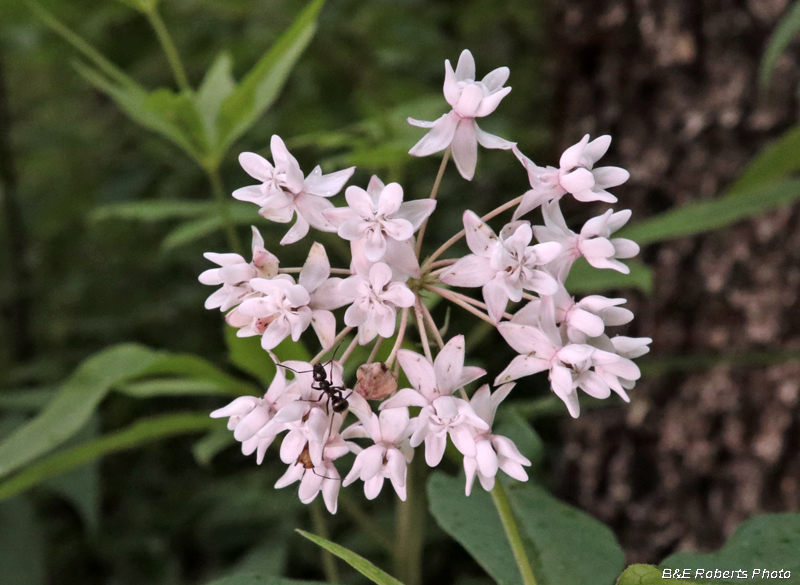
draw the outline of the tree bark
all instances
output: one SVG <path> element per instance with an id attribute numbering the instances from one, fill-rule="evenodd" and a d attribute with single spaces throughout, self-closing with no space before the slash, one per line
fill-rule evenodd
<path id="1" fill-rule="evenodd" d="M 604 162 L 630 169 L 631 182 L 615 189 L 620 208 L 631 208 L 636 219 L 693 201 L 719 196 L 763 146 L 797 123 L 798 68 L 795 50 L 781 57 L 769 93 L 758 94 L 758 65 L 770 34 L 786 9 L 786 0 L 628 0 L 553 0 L 549 6 L 551 39 L 558 55 L 553 71 L 558 96 L 558 153 L 585 134 L 613 134 L 614 142 Z M 800 364 L 794 362 L 758 368 L 721 366 L 699 373 L 671 375 L 642 380 L 632 394 L 631 406 L 587 413 L 561 425 L 566 447 L 557 471 L 558 491 L 564 496 L 613 526 L 631 562 L 656 562 L 678 550 L 710 550 L 719 547 L 743 520 L 759 513 L 800 509 Z M 797 207 L 778 210 L 718 232 L 647 247 L 642 256 L 655 270 L 655 292 L 649 297 L 638 296 L 628 303 L 638 318 L 624 334 L 653 337 L 653 357 L 800 347 L 800 314 L 796 308 L 800 286 L 800 229 Z"/>

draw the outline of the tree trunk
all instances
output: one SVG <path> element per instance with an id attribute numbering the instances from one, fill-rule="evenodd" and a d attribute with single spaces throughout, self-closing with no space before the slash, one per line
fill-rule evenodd
<path id="1" fill-rule="evenodd" d="M 553 69 L 557 89 L 559 152 L 585 134 L 613 134 L 614 142 L 604 162 L 629 168 L 632 180 L 615 191 L 621 208 L 632 208 L 634 220 L 693 201 L 718 197 L 762 147 L 797 122 L 798 65 L 794 50 L 780 59 L 769 93 L 758 94 L 758 65 L 770 34 L 786 9 L 786 0 L 659 0 L 553 0 L 549 9 L 551 40 L 559 55 Z M 759 513 L 800 509 L 800 363 L 793 362 L 756 368 L 721 366 L 705 371 L 644 379 L 632 393 L 631 406 L 584 413 L 578 421 L 564 420 L 565 452 L 556 472 L 559 493 L 613 526 L 631 562 L 657 562 L 672 551 L 709 550 L 719 547 L 743 520 Z M 715 233 L 649 246 L 642 256 L 655 270 L 655 293 L 647 298 L 626 292 L 637 318 L 626 334 L 653 337 L 652 356 L 707 354 L 800 347 L 800 312 L 796 309 L 800 282 L 800 229 L 797 207 L 778 210 Z"/>

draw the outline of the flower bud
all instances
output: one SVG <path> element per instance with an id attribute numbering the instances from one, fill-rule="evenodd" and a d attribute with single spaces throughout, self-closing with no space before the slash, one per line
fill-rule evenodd
<path id="1" fill-rule="evenodd" d="M 359 367 L 357 371 L 357 381 L 355 385 L 354 390 L 364 398 L 370 400 L 381 400 L 393 394 L 397 389 L 397 375 L 389 369 L 385 363 L 381 362 L 374 362 L 369 364 L 365 364 Z"/>

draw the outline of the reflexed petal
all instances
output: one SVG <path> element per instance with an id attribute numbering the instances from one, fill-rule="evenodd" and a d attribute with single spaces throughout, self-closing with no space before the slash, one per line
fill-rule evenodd
<path id="1" fill-rule="evenodd" d="M 269 422 L 270 416 L 269 408 L 260 407 L 256 407 L 239 421 L 234 432 L 234 438 L 238 441 L 244 441 L 254 436 L 265 425 Z"/>
<path id="2" fill-rule="evenodd" d="M 399 209 L 395 214 L 396 218 L 404 219 L 408 221 L 412 224 L 414 231 L 419 229 L 423 221 L 431 215 L 435 208 L 437 201 L 430 199 L 423 199 L 419 200 L 415 200 L 402 203 Z"/>
<path id="3" fill-rule="evenodd" d="M 454 111 L 448 114 L 445 114 L 436 121 L 429 132 L 408 152 L 413 156 L 423 157 L 443 150 L 451 145 L 460 119 Z"/>
<path id="4" fill-rule="evenodd" d="M 387 410 L 382 410 L 379 416 L 381 435 L 382 440 L 390 443 L 397 444 L 401 439 L 409 424 L 409 412 L 407 408 L 391 408 Z"/>
<path id="5" fill-rule="evenodd" d="M 405 458 L 399 450 L 395 449 L 389 449 L 386 454 L 387 463 L 386 466 L 389 476 L 395 488 L 404 487 L 406 482 L 407 466 Z"/>
<path id="6" fill-rule="evenodd" d="M 383 463 L 383 459 L 385 451 L 385 447 L 378 445 L 373 445 L 363 451 L 359 456 L 362 460 L 361 465 L 361 469 L 359 477 L 362 481 L 366 481 L 380 474 Z"/>
<path id="7" fill-rule="evenodd" d="M 379 494 L 382 488 L 384 482 L 384 478 L 381 474 L 372 478 L 365 482 L 364 486 L 364 490 L 365 496 L 368 500 L 372 500 L 376 498 Z"/>
<path id="8" fill-rule="evenodd" d="M 477 161 L 477 145 L 476 126 L 474 120 L 470 119 L 464 119 L 459 122 L 453 136 L 452 143 L 452 156 L 457 168 L 464 179 L 469 180 L 473 178 Z"/>
<path id="9" fill-rule="evenodd" d="M 495 247 L 499 244 L 498 239 L 494 231 L 473 212 L 468 210 L 463 213 L 463 221 L 468 246 L 473 253 L 481 257 L 490 258 Z"/>
<path id="10" fill-rule="evenodd" d="M 477 415 L 483 420 L 491 424 L 493 413 L 490 388 L 488 384 L 484 384 L 474 393 L 470 400 L 470 404 Z"/>
<path id="11" fill-rule="evenodd" d="M 444 434 L 437 435 L 429 434 L 425 440 L 425 460 L 429 467 L 435 467 L 441 462 L 446 445 L 446 435 Z"/>
<path id="12" fill-rule="evenodd" d="M 477 141 L 485 148 L 490 149 L 497 149 L 508 150 L 514 148 L 515 143 L 509 141 L 500 137 L 484 131 L 475 122 L 475 128 Z"/>
<path id="13" fill-rule="evenodd" d="M 326 478 L 323 479 L 322 486 L 323 499 L 330 514 L 336 514 L 338 507 L 338 495 L 340 488 L 340 482 L 338 479 L 338 472 L 334 473 L 336 469 L 330 466 L 325 471 Z"/>
<path id="14" fill-rule="evenodd" d="M 301 215 L 297 213 L 297 219 L 295 223 L 280 241 L 280 245 L 287 245 L 301 240 L 309 232 L 309 222 Z"/>
<path id="15" fill-rule="evenodd" d="M 333 204 L 327 199 L 303 193 L 295 197 L 295 204 L 298 215 L 304 217 L 312 227 L 321 231 L 330 232 L 336 232 L 338 229 L 325 218 L 324 213 L 328 210 L 333 209 Z"/>
<path id="16" fill-rule="evenodd" d="M 647 337 L 635 338 L 624 336 L 616 336 L 610 340 L 617 352 L 627 358 L 636 358 L 646 354 L 651 349 L 647 346 L 652 343 L 652 339 Z"/>
<path id="17" fill-rule="evenodd" d="M 223 254 L 211 252 L 203 253 L 204 257 L 209 260 L 220 266 L 227 266 L 244 263 L 246 264 L 246 260 L 241 255 L 233 253 L 225 253 Z"/>
<path id="18" fill-rule="evenodd" d="M 310 194 L 322 197 L 330 197 L 340 192 L 346 183 L 353 175 L 355 167 L 352 167 L 324 175 L 321 174 L 321 169 L 318 165 L 312 171 L 305 180 L 305 191 Z"/>
<path id="19" fill-rule="evenodd" d="M 242 201 L 255 203 L 261 205 L 269 197 L 263 191 L 260 185 L 248 186 L 236 189 L 231 195 L 236 199 Z"/>
<path id="20" fill-rule="evenodd" d="M 426 398 L 430 398 L 431 392 L 435 386 L 436 376 L 433 365 L 423 356 L 415 352 L 408 350 L 402 349 L 397 352 L 397 359 L 412 386 L 423 394 Z"/>
<path id="21" fill-rule="evenodd" d="M 477 462 L 475 458 L 464 457 L 463 461 L 464 465 L 466 480 L 465 492 L 466 496 L 470 496 L 476 473 L 477 469 Z"/>
<path id="22" fill-rule="evenodd" d="M 484 285 L 482 289 L 483 297 L 488 309 L 488 314 L 496 324 L 502 319 L 509 300 L 509 296 L 503 284 L 502 277 L 502 273 L 498 273 L 496 277 Z"/>
<path id="23" fill-rule="evenodd" d="M 607 226 L 611 233 L 618 231 L 619 229 L 627 223 L 630 218 L 632 214 L 631 210 L 622 210 L 611 214 L 611 215 L 607 223 Z"/>
<path id="24" fill-rule="evenodd" d="M 437 121 L 424 121 L 415 119 L 408 117 L 407 122 L 412 125 L 418 127 L 426 128 L 430 128 L 434 127 Z"/>
<path id="25" fill-rule="evenodd" d="M 481 474 L 486 477 L 494 477 L 498 470 L 498 459 L 490 441 L 486 440 L 482 440 L 476 443 L 476 449 L 477 453 L 476 457 L 479 469 Z"/>
<path id="26" fill-rule="evenodd" d="M 307 504 L 314 500 L 319 493 L 324 477 L 320 474 L 313 472 L 317 470 L 306 469 L 298 490 L 298 495 L 301 502 Z"/>
<path id="27" fill-rule="evenodd" d="M 579 387 L 590 396 L 599 399 L 604 399 L 610 397 L 611 391 L 608 385 L 596 372 L 588 371 L 582 374 L 579 380 Z"/>
<path id="28" fill-rule="evenodd" d="M 355 220 L 360 222 L 360 216 L 353 210 L 348 207 L 344 207 L 342 208 L 336 208 L 325 210 L 323 214 L 326 220 L 339 229 L 346 222 Z"/>
<path id="29" fill-rule="evenodd" d="M 299 282 L 307 291 L 312 292 L 330 277 L 330 264 L 324 246 L 316 242 L 312 246 L 308 256 L 299 275 Z"/>
<path id="30" fill-rule="evenodd" d="M 336 334 L 336 322 L 335 317 L 332 312 L 325 310 L 317 310 L 312 312 L 311 324 L 324 350 L 329 349 L 333 346 Z"/>
<path id="31" fill-rule="evenodd" d="M 268 325 L 262 337 L 261 344 L 265 350 L 272 350 L 284 340 L 291 332 L 291 328 L 286 319 L 284 318 L 277 318 Z"/>
<path id="32" fill-rule="evenodd" d="M 510 364 L 497 376 L 494 383 L 497 385 L 504 383 L 547 370 L 550 368 L 550 361 L 526 355 L 521 355 L 514 358 Z"/>
<path id="33" fill-rule="evenodd" d="M 444 273 L 439 277 L 440 281 L 451 286 L 468 287 L 477 287 L 482 286 L 493 279 L 496 275 L 498 271 L 492 267 L 489 259 L 471 254 L 460 259 Z"/>
<path id="34" fill-rule="evenodd" d="M 400 409 L 400 407 L 416 406 L 423 407 L 428 405 L 429 401 L 420 393 L 416 390 L 407 388 L 399 391 L 394 395 L 382 403 L 379 407 L 381 411 Z"/>
<path id="35" fill-rule="evenodd" d="M 199 282 L 205 285 L 215 286 L 223 284 L 223 281 L 220 277 L 219 268 L 212 268 L 214 269 L 209 269 L 200 274 L 198 278 Z"/>
<path id="36" fill-rule="evenodd" d="M 545 359 L 550 359 L 555 353 L 557 348 L 553 344 L 553 343 L 543 331 L 537 327 L 521 324 L 509 322 L 505 322 L 498 325 L 498 329 L 500 333 L 511 347 L 520 354 L 535 354 Z"/>
<path id="37" fill-rule="evenodd" d="M 610 240 L 615 249 L 615 257 L 624 259 L 634 257 L 639 254 L 640 249 L 639 245 L 632 240 L 621 238 L 615 238 Z"/>
<path id="38" fill-rule="evenodd" d="M 253 396 L 242 396 L 235 399 L 230 403 L 224 407 L 211 412 L 210 417 L 213 418 L 223 418 L 233 416 L 242 416 L 248 413 L 259 404 L 259 399 Z"/>
<path id="39" fill-rule="evenodd" d="M 280 448 L 280 455 L 281 461 L 287 464 L 295 463 L 305 448 L 308 442 L 306 438 L 300 430 L 294 430 L 287 433 L 282 442 Z"/>
<path id="40" fill-rule="evenodd" d="M 447 344 L 441 349 L 434 362 L 434 368 L 436 379 L 436 385 L 442 394 L 452 394 L 460 385 L 460 379 L 464 363 L 465 351 L 465 341 L 463 335 L 457 335 L 447 342 Z"/>
<path id="41" fill-rule="evenodd" d="M 303 466 L 299 464 L 295 464 L 288 468 L 284 475 L 277 481 L 274 487 L 280 489 L 289 485 L 299 480 L 303 477 L 305 470 Z"/>
<path id="42" fill-rule="evenodd" d="M 458 450 L 464 455 L 470 457 L 475 457 L 477 454 L 476 445 L 471 433 L 465 425 L 458 425 L 449 429 L 449 432 L 451 439 Z"/>

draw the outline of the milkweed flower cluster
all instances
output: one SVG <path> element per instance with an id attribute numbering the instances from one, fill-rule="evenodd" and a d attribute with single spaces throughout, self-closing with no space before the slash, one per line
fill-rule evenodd
<path id="1" fill-rule="evenodd" d="M 491 114 L 509 92 L 509 69 L 502 66 L 476 82 L 474 57 L 464 50 L 455 69 L 445 62 L 444 97 L 452 110 L 434 122 L 408 121 L 431 130 L 409 152 L 422 157 L 445 149 L 445 162 L 451 153 L 461 176 L 471 180 L 477 164 L 477 146 L 512 150 L 528 174 L 531 188 L 483 217 L 464 209 L 463 230 L 419 263 L 425 224 L 437 207 L 435 187 L 429 198 L 408 200 L 401 185 L 372 177 L 365 188 L 352 184 L 344 191 L 345 205 L 337 208 L 330 200 L 352 178 L 354 167 L 323 175 L 318 165 L 306 176 L 279 136 L 271 137 L 272 162 L 254 153 L 240 154 L 240 165 L 260 184 L 239 189 L 232 196 L 258 205 L 260 216 L 280 224 L 296 220 L 280 244 L 300 242 L 312 229 L 336 234 L 350 246 L 350 266 L 333 269 L 323 244 L 312 243 L 303 267 L 283 267 L 254 226 L 250 261 L 237 254 L 205 254 L 216 265 L 199 276 L 203 284 L 220 287 L 207 298 L 206 309 L 220 309 L 239 337 L 259 336 L 266 357 L 277 365 L 275 377 L 263 397 L 242 396 L 210 415 L 225 419 L 246 456 L 254 453 L 260 465 L 269 446 L 282 434 L 278 455 L 288 468 L 275 487 L 299 483 L 299 499 L 306 504 L 321 494 L 328 510 L 336 513 L 339 489 L 361 480 L 366 498 L 377 498 L 387 478 L 399 498 L 406 500 L 408 466 L 419 446 L 429 467 L 441 464 L 448 439 L 462 455 L 468 496 L 476 480 L 489 491 L 499 471 L 524 482 L 531 463 L 510 439 L 493 432 L 495 414 L 522 378 L 546 371 L 552 389 L 574 418 L 580 414 L 578 390 L 601 400 L 615 393 L 625 401 L 641 372 L 632 360 L 648 352 L 649 339 L 613 335 L 609 329 L 632 321 L 624 299 L 592 295 L 577 299 L 564 286 L 573 264 L 582 256 L 593 268 L 630 272 L 623 260 L 639 253 L 635 242 L 613 236 L 628 220 L 631 212 L 608 210 L 573 231 L 563 217 L 558 201 L 567 194 L 582 202 L 617 202 L 607 190 L 626 182 L 629 173 L 617 167 L 595 167 L 610 145 L 610 136 L 585 137 L 565 151 L 557 167 L 540 167 L 520 152 L 514 143 L 480 130 L 475 119 Z M 493 326 L 517 354 L 503 371 L 469 395 L 470 385 L 486 377 L 485 369 L 465 364 L 465 337 L 459 334 L 445 341 L 425 301 L 435 294 Z M 282 361 L 274 353 L 288 337 L 297 342 L 311 328 L 322 348 L 311 361 Z M 344 377 L 344 367 L 358 345 L 372 345 L 369 358 L 358 367 L 358 381 L 351 389 Z M 471 253 L 459 258 L 438 259 L 463 236 Z M 487 222 L 515 207 L 511 221 L 494 230 Z M 343 479 L 335 462 L 350 454 L 356 455 Z M 412 322 L 419 340 L 418 350 L 407 349 Z M 378 362 L 381 342 L 392 339 L 389 356 Z M 521 218 L 540 208 L 543 226 Z M 482 300 L 461 292 L 455 289 L 479 289 Z M 398 390 L 401 372 L 409 384 Z M 368 401 L 380 401 L 376 412 Z"/>

